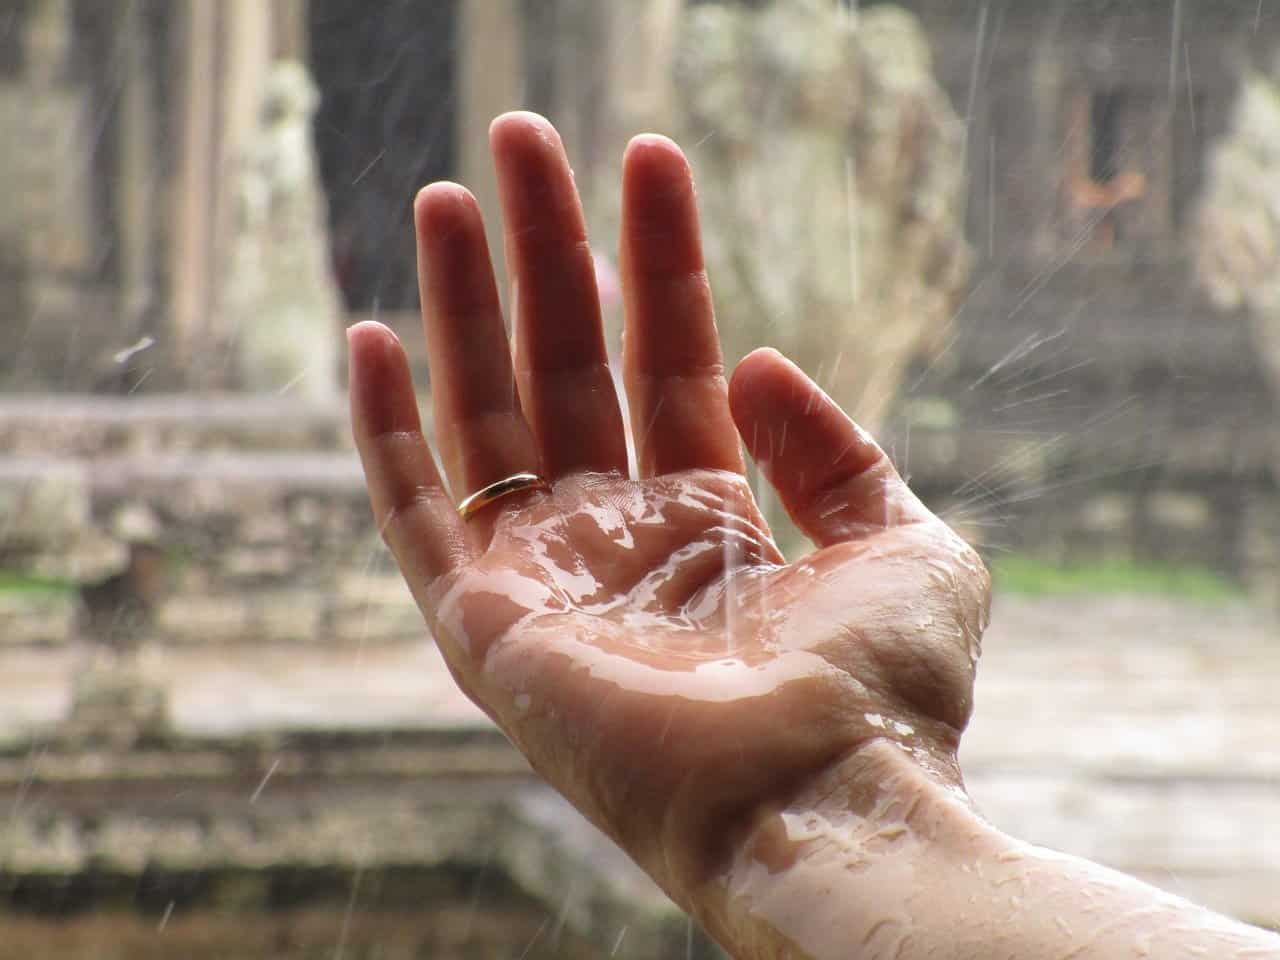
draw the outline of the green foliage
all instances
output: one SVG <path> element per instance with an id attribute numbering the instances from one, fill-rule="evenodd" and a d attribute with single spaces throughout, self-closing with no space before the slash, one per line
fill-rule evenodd
<path id="1" fill-rule="evenodd" d="M 55 578 L 42 577 L 0 570 L 0 594 L 55 595 L 70 594 L 75 588 L 75 584 L 69 581 Z"/>
<path id="2" fill-rule="evenodd" d="M 1221 575 L 1202 568 L 1166 566 L 1122 560 L 1111 560 L 1077 564 L 1057 564 L 1023 555 L 1014 554 L 993 560 L 991 566 L 996 591 L 1033 596 L 1143 594 L 1177 597 L 1194 601 L 1214 603 L 1239 599 L 1244 595 L 1241 588 Z"/>

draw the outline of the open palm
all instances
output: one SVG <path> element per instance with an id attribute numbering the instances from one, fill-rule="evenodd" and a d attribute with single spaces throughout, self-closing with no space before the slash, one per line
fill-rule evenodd
<path id="1" fill-rule="evenodd" d="M 351 330 L 353 420 L 377 519 L 458 682 L 526 754 L 536 769 L 635 857 L 678 901 L 687 902 L 762 809 L 784 809 L 792 795 L 872 741 L 898 743 L 932 776 L 958 783 L 955 750 L 969 714 L 974 669 L 987 603 L 988 576 L 971 550 L 915 499 L 882 452 L 799 370 L 773 351 L 756 351 L 726 381 L 702 259 L 692 184 L 686 160 L 671 141 L 649 135 L 632 141 L 624 162 L 622 260 L 626 312 L 625 377 L 638 463 L 631 479 L 622 422 L 603 339 L 593 268 L 576 191 L 559 139 L 547 121 L 528 113 L 500 117 L 492 129 L 513 282 L 513 349 L 509 351 L 478 206 L 461 186 L 438 183 L 420 193 L 415 208 L 436 430 L 450 497 L 422 433 L 406 359 L 390 330 L 369 322 Z M 818 551 L 791 565 L 778 553 L 744 476 L 739 437 Z M 461 521 L 453 500 L 520 471 L 540 473 L 550 486 L 506 497 Z"/>

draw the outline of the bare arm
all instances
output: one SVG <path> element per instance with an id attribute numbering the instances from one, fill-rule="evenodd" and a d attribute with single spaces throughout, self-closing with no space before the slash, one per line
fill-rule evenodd
<path id="1" fill-rule="evenodd" d="M 901 747 L 880 740 L 822 778 L 786 808 L 764 812 L 725 870 L 702 890 L 698 910 L 704 923 L 741 960 L 785 957 L 852 960 L 995 960 L 1106 960 L 1208 958 L 1280 958 L 1280 936 L 1229 919 L 1092 862 L 1031 845 L 1004 834 L 981 818 L 958 787 L 926 775 Z M 868 766 L 877 768 L 878 789 L 867 792 Z"/>

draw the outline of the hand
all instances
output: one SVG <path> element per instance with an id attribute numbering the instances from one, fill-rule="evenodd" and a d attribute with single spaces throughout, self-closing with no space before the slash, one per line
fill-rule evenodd
<path id="1" fill-rule="evenodd" d="M 623 424 L 608 363 L 582 211 L 559 137 L 545 119 L 510 113 L 492 126 L 512 284 L 514 347 L 509 351 L 477 202 L 460 186 L 440 182 L 421 191 L 415 205 L 422 301 L 429 353 L 435 428 L 449 495 L 423 436 L 405 355 L 391 331 L 372 322 L 350 330 L 352 416 L 376 518 L 457 681 L 528 757 L 534 768 L 622 846 L 678 901 L 689 908 L 758 821 L 839 768 L 853 789 L 875 789 L 876 764 L 858 762 L 868 744 L 892 743 L 931 779 L 959 789 L 956 749 L 967 719 L 990 582 L 977 556 L 913 496 L 883 453 L 800 370 L 773 351 L 755 351 L 726 380 L 703 263 L 690 169 L 676 145 L 655 135 L 633 139 L 624 160 L 621 260 L 626 320 L 624 366 L 639 479 L 629 479 Z M 777 551 L 745 478 L 739 437 L 817 552 L 789 565 Z M 454 501 L 496 480 L 522 471 L 540 472 L 551 488 L 508 496 L 463 522 Z"/>

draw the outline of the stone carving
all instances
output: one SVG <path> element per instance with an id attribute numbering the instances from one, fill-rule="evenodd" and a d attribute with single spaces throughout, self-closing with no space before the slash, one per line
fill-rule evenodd
<path id="1" fill-rule="evenodd" d="M 320 186 L 311 136 L 311 122 L 319 96 L 304 65 L 284 60 L 274 65 L 266 83 L 259 126 L 249 143 L 240 173 L 223 304 L 228 316 L 227 328 L 232 332 L 239 385 L 251 391 L 295 394 L 320 403 L 333 398 L 338 390 L 337 374 L 341 303 L 329 260 L 326 208 Z"/>
<path id="2" fill-rule="evenodd" d="M 837 401 L 874 429 L 882 422 L 907 363 L 929 347 L 945 326 L 968 275 L 969 253 L 963 236 L 964 130 L 933 74 L 927 39 L 914 16 L 890 5 L 854 12 L 828 0 L 790 0 L 762 5 L 714 3 L 683 6 L 671 0 L 649 0 L 643 16 L 616 11 L 612 42 L 617 54 L 607 72 L 620 115 L 603 125 L 618 142 L 574 151 L 579 183 L 617 183 L 611 175 L 584 175 L 590 157 L 616 157 L 626 134 L 648 127 L 673 134 L 686 148 L 697 177 L 707 260 L 729 362 L 763 342 L 778 346 L 818 376 Z M 604 190 L 585 191 L 595 237 L 616 236 L 617 202 Z M 562 123 L 574 104 L 562 104 L 552 113 Z"/>
<path id="3" fill-rule="evenodd" d="M 705 221 L 716 226 L 707 236 L 708 261 L 726 329 L 743 331 L 751 344 L 773 341 L 817 374 L 839 402 L 872 427 L 880 423 L 897 390 L 902 370 L 944 325 L 967 276 L 968 254 L 961 227 L 963 156 L 960 125 L 932 75 L 927 41 L 913 16 L 888 6 L 852 16 L 835 3 L 808 0 L 773 4 L 758 12 L 715 4 L 691 9 L 674 66 L 685 140 L 695 144 Z"/>
<path id="4" fill-rule="evenodd" d="M 1213 151 L 1193 236 L 1197 273 L 1204 288 L 1219 307 L 1226 310 L 1245 309 L 1250 317 L 1253 334 L 1274 389 L 1280 390 L 1280 207 L 1275 198 L 1280 195 L 1280 56 L 1270 71 L 1250 71 L 1242 81 L 1228 132 Z"/>
<path id="5" fill-rule="evenodd" d="M 1213 150 L 1192 236 L 1197 277 L 1213 302 L 1223 310 L 1243 310 L 1273 397 L 1280 398 L 1280 206 L 1275 199 L 1280 193 L 1280 54 L 1267 71 L 1252 70 L 1243 77 L 1228 132 Z M 1250 570 L 1267 570 L 1267 578 L 1250 578 L 1262 587 L 1257 592 L 1273 602 L 1279 596 L 1272 573 L 1276 568 L 1276 541 L 1258 536 L 1259 524 L 1250 525 Z M 1280 431 L 1273 430 L 1269 441 L 1272 476 L 1280 479 Z M 1262 529 L 1274 524 L 1264 511 Z"/>

